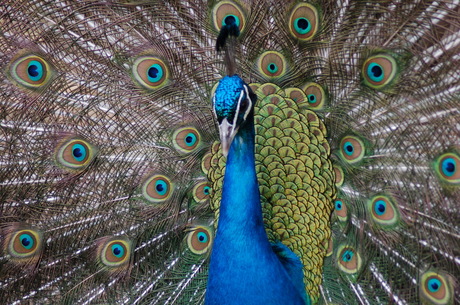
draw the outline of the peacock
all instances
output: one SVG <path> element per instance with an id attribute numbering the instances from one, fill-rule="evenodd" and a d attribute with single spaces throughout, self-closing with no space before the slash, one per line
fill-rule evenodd
<path id="1" fill-rule="evenodd" d="M 285 1 L 263 0 L 61 0 L 5 0 L 0 3 L 0 304 L 460 304 L 460 1 L 456 0 L 380 0 L 376 1 L 290 0 Z"/>

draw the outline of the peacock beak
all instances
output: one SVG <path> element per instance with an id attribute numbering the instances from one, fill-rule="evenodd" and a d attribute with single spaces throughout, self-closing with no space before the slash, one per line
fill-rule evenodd
<path id="1" fill-rule="evenodd" d="M 231 144 L 238 130 L 238 128 L 228 122 L 227 118 L 224 118 L 220 124 L 219 125 L 219 130 L 221 143 L 222 151 L 224 156 L 227 157 Z"/>

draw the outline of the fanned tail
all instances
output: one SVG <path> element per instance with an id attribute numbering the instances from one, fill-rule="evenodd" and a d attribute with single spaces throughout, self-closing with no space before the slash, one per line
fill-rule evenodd
<path id="1" fill-rule="evenodd" d="M 0 165 L 0 299 L 6 304 L 38 303 L 43 304 L 203 304 L 207 276 L 207 265 L 217 222 L 223 164 L 210 100 L 218 78 L 237 71 L 258 96 L 258 133 L 258 169 L 267 233 L 272 241 L 282 240 L 302 259 L 307 290 L 320 304 L 459 304 L 460 252 L 460 187 L 460 60 L 460 4 L 456 1 L 307 1 L 137 1 L 4 1 L 0 7 Z M 232 50 L 232 64 L 216 55 L 215 44 L 220 29 L 229 15 L 239 27 L 238 49 Z M 292 169 L 281 180 L 270 176 L 278 170 L 269 166 L 281 157 L 288 159 L 293 138 L 299 151 L 314 151 L 319 158 L 292 162 Z M 308 179 L 315 181 L 308 186 L 316 196 L 298 196 L 296 187 Z M 300 124 L 311 129 L 309 136 L 297 136 Z M 326 169 L 330 151 L 335 174 Z M 278 198 L 282 204 L 269 205 L 268 198 Z M 277 128 L 290 137 L 280 137 Z"/>

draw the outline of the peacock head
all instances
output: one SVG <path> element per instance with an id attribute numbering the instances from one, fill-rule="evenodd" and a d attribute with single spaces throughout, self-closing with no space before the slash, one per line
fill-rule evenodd
<path id="1" fill-rule="evenodd" d="M 229 150 L 232 142 L 240 127 L 244 126 L 248 121 L 253 119 L 253 115 L 254 105 L 257 98 L 256 96 L 249 87 L 238 75 L 234 75 L 230 76 L 226 76 L 220 80 L 213 97 L 213 107 L 219 126 L 219 130 L 222 149 L 224 155 L 227 156 Z"/>

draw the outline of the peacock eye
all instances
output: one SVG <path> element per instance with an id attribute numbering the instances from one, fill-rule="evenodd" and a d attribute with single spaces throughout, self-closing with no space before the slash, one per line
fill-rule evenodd
<path id="1" fill-rule="evenodd" d="M 310 4 L 306 3 L 301 3 L 296 6 L 292 11 L 290 16 L 289 25 L 289 29 L 292 35 L 302 41 L 307 41 L 312 39 L 315 35 L 317 33 L 319 24 L 318 11 L 315 7 Z"/>
<path id="2" fill-rule="evenodd" d="M 28 55 L 30 56 L 25 56 L 18 59 L 11 64 L 10 71 L 11 76 L 21 85 L 27 88 L 32 89 L 36 89 L 44 86 L 49 83 L 50 79 L 52 75 L 52 69 L 48 62 L 42 58 L 38 56 L 34 55 Z"/>
<path id="3" fill-rule="evenodd" d="M 343 169 L 339 166 L 338 165 L 334 165 L 333 170 L 334 168 L 335 178 L 335 185 L 338 187 L 342 186 L 344 182 L 344 174 Z"/>
<path id="4" fill-rule="evenodd" d="M 220 30 L 222 26 L 226 25 L 235 24 L 237 25 L 240 31 L 243 31 L 245 24 L 245 16 L 242 10 L 235 4 L 229 1 L 222 1 L 216 5 L 213 9 L 213 19 L 216 30 Z"/>
<path id="5" fill-rule="evenodd" d="M 101 255 L 101 262 L 105 265 L 109 267 L 116 267 L 127 263 L 130 257 L 131 245 L 129 241 L 121 239 L 115 239 L 117 240 L 112 240 L 105 244 L 102 250 Z"/>
<path id="6" fill-rule="evenodd" d="M 176 130 L 173 134 L 173 144 L 177 151 L 181 153 L 189 153 L 194 151 L 200 147 L 201 141 L 201 136 L 197 129 L 193 127 L 183 127 Z"/>
<path id="7" fill-rule="evenodd" d="M 31 230 L 20 230 L 15 234 L 10 243 L 10 254 L 16 257 L 29 257 L 33 255 L 41 242 L 40 236 L 38 232 Z"/>
<path id="8" fill-rule="evenodd" d="M 325 91 L 320 85 L 312 82 L 306 84 L 303 88 L 304 91 L 306 95 L 308 104 L 308 107 L 315 110 L 320 110 L 324 108 L 327 98 Z"/>
<path id="9" fill-rule="evenodd" d="M 169 78 L 169 71 L 164 61 L 158 58 L 154 57 L 140 57 L 133 63 L 132 71 L 135 81 L 140 85 L 147 89 L 158 89 L 168 84 Z"/>
<path id="10" fill-rule="evenodd" d="M 275 78 L 283 76 L 286 72 L 287 65 L 284 57 L 281 53 L 273 51 L 267 51 L 260 56 L 258 60 L 258 70 L 263 76 L 271 78 L 275 77 Z"/>
<path id="11" fill-rule="evenodd" d="M 375 89 L 381 89 L 388 85 L 395 79 L 397 70 L 397 64 L 395 59 L 388 55 L 383 54 L 374 56 L 368 58 L 363 65 L 362 72 L 364 83 L 368 86 Z"/>
<path id="12" fill-rule="evenodd" d="M 201 182 L 195 185 L 193 189 L 193 196 L 196 202 L 200 203 L 204 202 L 209 199 L 209 197 L 211 193 L 211 189 L 208 182 L 206 181 L 202 182 Z"/>
<path id="13" fill-rule="evenodd" d="M 196 226 L 188 233 L 187 240 L 187 244 L 189 248 L 193 253 L 198 254 L 203 254 L 207 252 L 210 248 L 212 244 L 213 234 L 212 229 L 208 227 L 200 226 Z"/>
<path id="14" fill-rule="evenodd" d="M 361 258 L 359 254 L 352 246 L 347 245 L 343 245 L 338 248 L 337 259 L 338 267 L 344 272 L 348 274 L 356 274 L 361 269 L 362 263 Z"/>
<path id="15" fill-rule="evenodd" d="M 173 190 L 173 185 L 170 179 L 166 176 L 157 174 L 152 176 L 145 181 L 142 186 L 142 191 L 144 198 L 153 203 L 160 203 L 165 201 L 170 198 Z"/>
<path id="16" fill-rule="evenodd" d="M 340 199 L 336 199 L 334 203 L 335 209 L 335 213 L 339 220 L 342 221 L 346 221 L 347 219 L 347 207 L 345 203 Z"/>
<path id="17" fill-rule="evenodd" d="M 5 238 L 4 249 L 8 255 L 9 255 L 8 260 L 22 266 L 24 268 L 34 268 L 35 264 L 39 261 L 42 252 L 43 244 L 43 236 L 41 232 L 30 228 L 25 228 L 24 225 L 13 223 L 15 224 L 6 224 L 2 229 L 2 239 Z"/>
<path id="18" fill-rule="evenodd" d="M 65 168 L 69 170 L 80 170 L 86 168 L 89 164 L 94 158 L 96 151 L 95 147 L 88 142 L 82 139 L 76 138 L 72 138 L 66 141 L 62 144 L 57 147 L 55 157 L 56 161 L 58 165 Z"/>
<path id="19" fill-rule="evenodd" d="M 457 152 L 448 152 L 441 155 L 435 159 L 435 169 L 440 179 L 444 182 L 451 184 L 460 184 L 460 157 Z"/>
<path id="20" fill-rule="evenodd" d="M 365 146 L 363 141 L 357 137 L 353 136 L 345 136 L 340 143 L 340 155 L 342 159 L 346 162 L 351 164 L 356 163 L 360 161 L 364 158 L 365 152 Z"/>
<path id="21" fill-rule="evenodd" d="M 432 270 L 426 272 L 421 275 L 421 291 L 420 291 L 422 298 L 429 302 L 431 304 L 454 304 L 450 302 L 452 302 L 453 290 L 451 278 L 440 272 Z"/>
<path id="22" fill-rule="evenodd" d="M 370 215 L 375 223 L 381 226 L 381 228 L 388 230 L 391 229 L 399 224 L 400 216 L 397 206 L 396 201 L 391 196 L 385 195 L 377 195 L 372 198 L 368 203 L 368 207 Z"/>
<path id="23" fill-rule="evenodd" d="M 247 99 L 243 99 L 240 105 L 240 112 L 244 112 L 248 109 L 249 103 L 248 99 L 246 98 Z"/>

